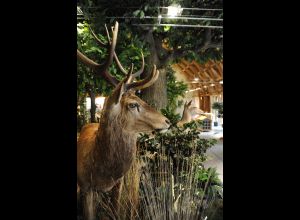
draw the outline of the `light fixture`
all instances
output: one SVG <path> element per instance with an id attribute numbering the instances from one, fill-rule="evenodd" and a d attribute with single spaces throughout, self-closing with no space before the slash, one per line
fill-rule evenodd
<path id="1" fill-rule="evenodd" d="M 223 80 L 222 80 L 218 83 L 223 84 Z"/>
<path id="2" fill-rule="evenodd" d="M 201 87 L 197 87 L 199 88 L 192 89 L 184 92 L 186 92 L 186 93 L 195 91 L 200 90 L 201 90 Z"/>
<path id="3" fill-rule="evenodd" d="M 214 86 L 216 85 L 212 83 L 210 86 Z"/>
<path id="4" fill-rule="evenodd" d="M 199 81 L 199 79 L 200 78 L 196 77 L 195 76 L 194 81 Z"/>
<path id="5" fill-rule="evenodd" d="M 168 6 L 167 9 L 168 9 L 167 16 L 170 17 L 175 17 L 179 15 L 181 15 L 183 9 L 182 9 L 180 5 L 170 5 L 172 6 Z"/>
<path id="6" fill-rule="evenodd" d="M 102 109 L 105 101 L 105 97 L 97 97 L 95 100 L 95 104 L 101 108 L 99 109 Z"/>
<path id="7" fill-rule="evenodd" d="M 160 15 L 158 15 L 158 24 L 162 24 L 161 23 L 162 16 Z"/>

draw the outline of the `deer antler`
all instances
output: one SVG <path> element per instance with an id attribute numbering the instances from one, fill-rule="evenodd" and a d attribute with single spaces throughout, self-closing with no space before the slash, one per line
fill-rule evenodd
<path id="1" fill-rule="evenodd" d="M 114 58 L 117 64 L 117 65 L 121 71 L 122 72 L 126 75 L 127 75 L 127 71 L 125 69 L 122 65 L 118 58 L 117 54 L 114 51 Z M 144 56 L 142 52 L 141 51 L 142 61 L 142 67 L 138 71 L 133 74 L 133 78 L 139 77 L 143 72 L 144 70 Z M 109 32 L 107 28 L 106 23 L 105 26 L 107 37 L 109 42 L 111 41 L 110 39 Z M 92 32 L 93 35 L 100 45 L 102 44 L 103 46 L 103 42 L 99 41 L 101 40 L 97 38 L 94 32 Z M 114 32 L 114 30 L 112 27 L 112 32 Z"/>
<path id="2" fill-rule="evenodd" d="M 156 69 L 156 65 L 153 65 L 153 69 L 150 75 L 149 75 L 144 79 L 136 82 L 132 82 L 132 83 L 126 85 L 127 90 L 133 89 L 134 90 L 140 90 L 148 87 L 152 85 L 157 79 L 159 75 L 159 71 Z"/>
<path id="3" fill-rule="evenodd" d="M 108 47 L 108 46 L 111 42 L 108 30 L 107 29 L 106 23 L 105 25 L 106 31 L 109 43 L 108 45 L 107 43 L 107 45 L 98 38 L 90 26 L 89 25 L 89 29 L 91 33 L 95 39 L 99 46 L 104 47 Z M 117 64 L 122 73 L 127 74 L 127 72 L 123 67 L 120 62 L 114 50 L 114 57 Z"/>
<path id="4" fill-rule="evenodd" d="M 87 57 L 78 50 L 77 51 L 77 58 L 82 62 L 90 67 L 95 71 L 96 75 L 100 75 L 104 77 L 108 82 L 115 86 L 120 82 L 114 77 L 109 74 L 107 70 L 111 64 L 113 60 L 116 44 L 118 32 L 118 27 L 119 25 L 117 21 L 115 24 L 112 41 L 110 45 L 109 51 L 109 55 L 107 59 L 104 64 L 101 65 L 93 61 Z M 98 39 L 97 41 L 100 45 L 100 42 L 101 42 L 103 46 L 103 42 L 102 42 Z"/>
<path id="5" fill-rule="evenodd" d="M 90 27 L 89 28 L 92 34 L 99 46 L 104 47 L 108 47 L 108 45 L 110 45 L 109 50 L 109 54 L 108 58 L 105 63 L 101 65 L 92 60 L 86 56 L 78 50 L 77 51 L 77 57 L 80 61 L 94 70 L 96 75 L 102 76 L 111 84 L 115 86 L 119 83 L 119 80 L 118 80 L 113 76 L 109 74 L 107 70 L 111 64 L 114 58 L 117 64 L 117 65 L 123 73 L 127 75 L 128 73 L 124 68 L 118 58 L 115 52 L 116 43 L 117 39 L 118 32 L 118 28 L 119 26 L 117 21 L 113 29 L 113 37 L 111 41 L 106 25 L 105 26 L 109 43 L 107 45 L 99 39 Z M 153 71 L 153 73 L 149 75 L 146 79 L 136 82 L 128 84 L 130 88 L 137 87 L 137 89 L 136 90 L 148 87 L 148 84 L 151 83 L 149 86 L 153 84 L 151 81 L 158 79 L 153 77 L 155 77 L 157 73 Z M 130 78 L 129 82 L 133 79 L 139 76 L 143 73 L 145 64 L 144 60 L 144 56 L 142 52 L 141 51 L 142 61 L 142 67 L 138 71 L 133 74 L 132 75 L 133 69 L 133 63 L 130 68 L 129 72 L 132 76 Z"/>

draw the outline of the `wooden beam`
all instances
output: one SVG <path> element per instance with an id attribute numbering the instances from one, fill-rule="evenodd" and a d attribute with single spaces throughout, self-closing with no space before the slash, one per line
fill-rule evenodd
<path id="1" fill-rule="evenodd" d="M 201 67 L 198 63 L 194 62 L 194 66 L 197 68 L 198 72 L 200 75 L 203 81 L 211 81 L 210 78 L 210 76 L 205 72 L 204 68 Z"/>
<path id="2" fill-rule="evenodd" d="M 214 76 L 215 81 L 219 81 L 223 79 L 222 74 L 220 71 L 219 73 L 213 68 L 210 69 L 210 70 Z"/>
<path id="3" fill-rule="evenodd" d="M 212 69 L 208 69 L 206 72 L 208 73 L 211 79 L 211 81 L 216 82 L 217 80 L 216 76 L 215 75 L 213 71 L 212 73 Z"/>
<path id="4" fill-rule="evenodd" d="M 193 64 L 189 65 L 189 67 L 193 72 L 197 73 L 198 71 L 197 67 L 192 63 Z"/>
<path id="5" fill-rule="evenodd" d="M 182 70 L 184 70 L 185 66 L 181 63 L 177 63 L 178 67 Z"/>
<path id="6" fill-rule="evenodd" d="M 186 60 L 182 59 L 181 62 L 185 65 L 187 66 L 191 63 Z"/>
<path id="7" fill-rule="evenodd" d="M 194 80 L 194 76 L 193 72 L 190 71 L 192 70 L 186 69 L 184 72 L 188 77 L 190 81 Z"/>

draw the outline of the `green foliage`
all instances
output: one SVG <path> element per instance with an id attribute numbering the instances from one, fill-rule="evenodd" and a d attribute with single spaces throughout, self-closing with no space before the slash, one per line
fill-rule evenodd
<path id="1" fill-rule="evenodd" d="M 80 102 L 78 107 L 77 110 L 77 131 L 80 132 L 82 127 L 89 122 L 88 113 L 86 110 L 84 102 L 82 102 L 84 101 Z"/>
<path id="2" fill-rule="evenodd" d="M 205 139 L 199 138 L 199 129 L 201 125 L 199 121 L 194 121 L 185 124 L 183 128 L 179 128 L 175 126 L 166 133 L 156 133 L 154 137 L 150 137 L 150 136 L 146 134 L 142 134 L 139 139 L 140 149 L 141 154 L 145 155 L 148 150 L 151 154 L 158 153 L 163 146 L 166 154 L 178 162 L 176 166 L 178 166 L 190 157 L 194 156 L 196 155 L 201 164 L 206 158 L 205 154 L 208 148 L 212 146 L 216 143 L 216 139 Z"/>
<path id="3" fill-rule="evenodd" d="M 119 29 L 117 45 L 116 50 L 118 57 L 124 68 L 128 70 L 132 62 L 134 65 L 134 72 L 141 68 L 141 53 L 143 52 L 145 58 L 150 55 L 144 42 L 139 39 L 136 34 L 132 33 L 127 27 Z M 113 88 L 107 81 L 100 77 L 96 77 L 90 68 L 89 68 L 79 61 L 77 63 L 77 94 L 78 100 L 86 96 L 90 89 L 96 96 L 98 95 L 107 96 L 111 94 Z M 100 47 L 92 35 L 89 28 L 89 24 L 87 22 L 77 23 L 77 48 L 88 57 L 101 65 L 104 62 L 108 54 L 108 48 Z M 118 80 L 122 80 L 124 78 L 124 74 L 120 71 L 115 63 L 113 63 L 108 70 L 111 75 L 115 76 Z M 108 42 L 107 37 L 101 34 L 96 33 L 97 37 L 105 44 Z M 80 123 L 79 124 L 85 123 L 82 117 L 86 117 L 86 112 L 81 112 L 84 115 L 78 116 Z M 83 102 L 78 103 L 83 109 Z M 95 27 L 92 29 L 96 30 L 99 29 Z"/>
<path id="4" fill-rule="evenodd" d="M 214 104 L 213 102 L 212 108 L 218 111 L 218 116 L 219 118 L 223 118 L 223 102 L 215 102 Z"/>
<path id="5" fill-rule="evenodd" d="M 89 87 L 95 94 L 101 94 L 106 95 L 110 93 L 112 88 L 111 86 L 107 84 L 105 80 L 99 77 L 95 77 L 91 69 L 87 67 L 78 61 L 77 70 L 77 86 L 78 96 L 82 96 L 86 94 Z M 89 30 L 89 26 L 86 22 L 77 24 L 77 48 L 83 53 L 91 59 L 97 62 L 102 63 L 105 59 L 107 55 L 107 49 L 99 47 L 91 34 Z M 97 35 L 97 37 L 105 43 L 107 43 L 106 38 L 102 35 Z M 111 66 L 110 71 L 116 69 Z M 116 72 L 115 70 L 111 72 Z M 116 76 L 119 78 L 121 76 Z"/>
<path id="6" fill-rule="evenodd" d="M 168 118 L 172 125 L 174 125 L 181 119 L 181 115 L 180 114 L 176 114 L 172 108 L 171 110 L 169 106 L 168 105 L 165 109 L 161 109 L 161 113 Z"/>
<path id="7" fill-rule="evenodd" d="M 134 65 L 134 71 L 137 71 L 141 66 L 141 55 L 142 51 L 145 57 L 149 56 L 149 53 L 146 49 L 145 45 L 135 34 L 131 33 L 129 29 L 124 30 L 119 30 L 117 46 L 116 50 L 119 59 L 123 66 L 128 70 L 132 62 Z M 103 63 L 106 58 L 108 54 L 107 48 L 101 48 L 91 34 L 89 28 L 89 24 L 86 22 L 77 24 L 77 48 L 91 59 L 99 63 Z M 104 80 L 100 77 L 95 77 L 89 68 L 78 62 L 78 88 L 80 91 L 84 90 L 86 84 L 91 85 L 94 90 L 98 94 L 107 95 L 111 93 L 112 87 Z M 124 78 L 124 74 L 118 69 L 114 62 L 109 68 L 109 73 L 117 78 L 118 80 L 122 80 Z M 100 35 L 102 34 L 97 34 L 97 37 L 105 43 L 107 43 L 106 36 Z"/>
<path id="8" fill-rule="evenodd" d="M 183 100 L 178 100 L 181 96 L 183 99 L 185 95 L 185 91 L 187 91 L 188 87 L 183 81 L 177 81 L 176 79 L 174 70 L 169 66 L 166 68 L 167 74 L 167 95 L 168 103 L 166 108 L 165 109 L 161 109 L 162 114 L 169 118 L 170 122 L 173 124 L 175 124 L 180 120 L 181 116 L 180 114 L 175 114 L 175 110 L 183 104 Z"/>
<path id="9" fill-rule="evenodd" d="M 222 194 L 222 191 L 218 191 L 220 190 L 220 186 L 222 186 L 222 183 L 218 177 L 218 173 L 216 172 L 216 168 L 210 168 L 212 167 L 206 168 L 202 167 L 196 171 L 196 177 L 199 181 L 199 188 L 204 188 L 205 184 L 208 184 L 213 187 L 210 188 L 211 191 L 208 193 L 219 194 L 220 196 L 224 196 Z"/>
<path id="10" fill-rule="evenodd" d="M 188 0 L 164 1 L 163 3 L 155 0 L 145 1 L 138 0 L 124 1 L 111 0 L 111 1 L 99 0 L 93 2 L 93 6 L 100 7 L 96 10 L 85 10 L 85 14 L 86 12 L 94 23 L 101 22 L 102 24 L 109 21 L 105 20 L 105 16 L 120 16 L 135 17 L 139 19 L 118 19 L 125 25 L 133 31 L 134 33 L 143 33 L 142 28 L 130 25 L 133 23 L 157 23 L 157 17 L 159 13 L 158 6 L 168 6 L 174 4 L 179 4 L 183 7 L 188 8 L 223 8 L 223 0 L 204 0 L 194 1 Z M 167 42 L 170 49 L 177 49 L 182 52 L 180 57 L 175 57 L 175 62 L 180 59 L 184 58 L 188 60 L 195 60 L 201 63 L 204 63 L 210 59 L 215 60 L 219 60 L 223 58 L 223 48 L 216 46 L 200 50 L 205 44 L 208 29 L 190 28 L 181 28 L 168 26 L 164 27 L 153 27 L 155 38 L 163 40 Z M 199 25 L 222 26 L 222 21 L 203 20 L 165 19 L 161 23 Z M 201 17 L 206 17 L 223 18 L 223 11 L 205 11 L 183 10 L 182 15 L 187 17 L 191 15 Z M 211 43 L 215 45 L 220 44 L 223 39 L 223 29 L 209 29 L 211 38 Z M 79 4 L 83 6 L 92 6 L 84 1 L 79 1 Z M 170 52 L 169 51 L 163 50 L 162 57 Z M 155 17 L 152 19 L 142 19 L 150 16 Z M 142 34 L 138 35 L 142 38 Z"/>
<path id="11" fill-rule="evenodd" d="M 168 105 L 171 109 L 175 110 L 178 106 L 177 99 L 180 97 L 184 98 L 186 92 L 188 88 L 187 84 L 182 81 L 177 81 L 176 79 L 174 70 L 169 66 L 168 66 L 166 70 L 167 70 L 167 89 Z"/>
<path id="12" fill-rule="evenodd" d="M 165 211 L 169 213 L 164 215 L 171 215 L 178 216 L 178 219 L 185 219 L 187 210 L 191 214 L 188 216 L 193 216 L 192 219 L 200 219 L 206 209 L 210 207 L 215 200 L 223 197 L 223 190 L 222 185 L 215 168 L 204 168 L 203 163 L 206 159 L 206 151 L 217 142 L 213 139 L 203 139 L 199 137 L 199 122 L 193 120 L 193 122 L 185 124 L 183 128 L 174 127 L 165 133 L 155 133 L 153 137 L 145 134 L 140 136 L 139 141 L 139 157 L 145 164 L 145 178 L 141 178 L 141 195 L 142 203 L 149 202 L 152 208 L 149 212 L 147 206 L 142 208 L 141 212 L 145 212 L 148 219 L 153 219 L 161 210 L 161 204 L 166 202 Z"/>

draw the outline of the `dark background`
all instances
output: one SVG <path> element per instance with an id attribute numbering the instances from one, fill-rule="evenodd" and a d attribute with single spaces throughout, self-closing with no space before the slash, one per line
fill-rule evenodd
<path id="1" fill-rule="evenodd" d="M 77 219 L 76 203 L 76 1 L 42 1 L 31 2 L 17 1 L 1 3 L 1 93 L 1 171 L 0 175 L 1 189 L 0 197 L 3 219 Z M 297 85 L 293 85 L 292 69 L 299 62 L 289 49 L 297 51 L 297 36 L 291 33 L 295 26 L 287 27 L 288 23 L 278 16 L 278 11 L 273 8 L 275 3 L 263 5 L 259 2 L 250 4 L 230 1 L 224 4 L 225 15 L 224 86 L 225 119 L 224 162 L 224 189 L 225 219 L 276 219 L 285 214 L 279 219 L 294 219 L 288 216 L 296 210 L 287 195 L 296 197 L 297 187 L 296 174 L 291 169 L 298 165 L 296 155 L 293 151 L 296 145 L 291 141 L 297 140 L 297 129 L 291 129 L 287 121 L 297 122 L 293 120 L 286 120 L 284 130 L 279 117 L 289 111 L 289 102 L 297 114 L 297 108 L 291 95 L 298 94 Z M 245 119 L 248 124 L 241 126 L 241 118 Z M 289 15 L 295 14 L 289 5 Z M 281 212 L 288 205 L 288 211 Z M 283 83 L 287 78 L 289 83 Z M 269 216 L 275 214 L 275 218 Z"/>

